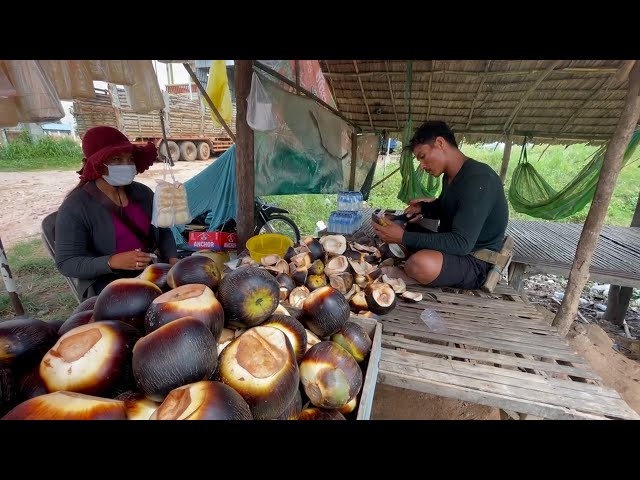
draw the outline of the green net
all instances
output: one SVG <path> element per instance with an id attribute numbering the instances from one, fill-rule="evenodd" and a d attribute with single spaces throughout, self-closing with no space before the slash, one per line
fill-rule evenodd
<path id="1" fill-rule="evenodd" d="M 526 139 L 525 139 L 518 164 L 514 171 L 509 191 L 509 200 L 515 211 L 539 218 L 550 220 L 562 219 L 579 212 L 592 200 L 595 192 L 607 145 L 603 145 L 594 153 L 592 158 L 583 168 L 572 181 L 561 190 L 557 191 L 543 178 L 527 160 Z M 640 128 L 634 132 L 625 152 L 623 160 L 623 166 L 627 164 L 640 142 Z"/>
<path id="2" fill-rule="evenodd" d="M 397 198 L 406 203 L 415 198 L 432 198 L 436 196 L 440 187 L 440 177 L 434 177 L 418 167 L 414 166 L 413 157 L 413 153 L 408 149 L 403 148 L 400 160 L 400 171 L 402 179 L 401 186 Z M 405 89 L 405 101 L 409 107 L 408 117 L 403 132 L 403 145 L 409 145 L 413 134 L 413 125 L 411 107 L 412 73 L 412 63 L 410 60 L 407 64 L 407 86 Z"/>

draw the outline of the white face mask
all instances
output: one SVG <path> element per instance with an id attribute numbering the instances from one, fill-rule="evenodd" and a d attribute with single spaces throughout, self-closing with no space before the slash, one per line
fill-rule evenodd
<path id="1" fill-rule="evenodd" d="M 136 174 L 136 165 L 108 165 L 108 175 L 104 175 L 103 178 L 106 182 L 113 186 L 122 186 L 131 184 Z"/>

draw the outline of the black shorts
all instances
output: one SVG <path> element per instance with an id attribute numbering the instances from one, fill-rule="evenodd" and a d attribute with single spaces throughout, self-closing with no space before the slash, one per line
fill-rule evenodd
<path id="1" fill-rule="evenodd" d="M 433 287 L 446 287 L 475 290 L 481 288 L 485 281 L 492 265 L 476 258 L 472 254 L 462 256 L 443 253 L 443 264 L 442 269 L 438 277 L 426 286 Z M 406 231 L 413 231 L 435 233 L 434 231 L 415 224 L 407 224 Z"/>
<path id="2" fill-rule="evenodd" d="M 431 287 L 446 287 L 475 290 L 481 288 L 485 281 L 492 265 L 476 258 L 472 254 L 461 256 L 443 253 L 443 264 L 441 272 L 435 280 L 427 285 Z"/>

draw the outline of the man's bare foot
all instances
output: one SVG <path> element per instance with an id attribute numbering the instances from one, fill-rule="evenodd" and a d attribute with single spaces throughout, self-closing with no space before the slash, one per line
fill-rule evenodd
<path id="1" fill-rule="evenodd" d="M 390 278 L 400 278 L 404 281 L 406 285 L 410 285 L 419 284 L 419 282 L 406 274 L 403 269 L 395 266 L 386 266 L 381 268 L 382 272 Z"/>

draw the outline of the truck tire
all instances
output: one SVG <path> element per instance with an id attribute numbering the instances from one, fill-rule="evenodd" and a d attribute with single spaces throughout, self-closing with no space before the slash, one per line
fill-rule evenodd
<path id="1" fill-rule="evenodd" d="M 194 143 L 190 141 L 183 141 L 179 143 L 180 155 L 180 160 L 189 161 L 195 161 L 197 156 L 197 151 L 196 147 Z"/>
<path id="2" fill-rule="evenodd" d="M 168 143 L 169 150 L 169 154 L 173 162 L 177 162 L 180 156 L 180 151 L 178 146 L 176 142 L 170 140 L 166 143 Z M 166 155 L 166 148 L 165 143 L 163 140 L 158 151 L 164 155 Z"/>
<path id="3" fill-rule="evenodd" d="M 209 159 L 211 154 L 211 150 L 209 144 L 204 141 L 200 141 L 202 142 L 198 142 L 196 146 L 197 150 L 197 159 L 200 160 L 207 160 Z"/>

